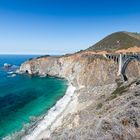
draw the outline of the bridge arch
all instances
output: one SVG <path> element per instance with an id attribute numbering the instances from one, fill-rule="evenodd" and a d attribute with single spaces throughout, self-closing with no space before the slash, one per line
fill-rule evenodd
<path id="1" fill-rule="evenodd" d="M 136 56 L 132 56 L 128 58 L 124 63 L 122 67 L 121 73 L 125 81 L 129 80 L 128 79 L 125 72 L 128 65 L 132 60 L 138 60 L 136 61 L 140 62 L 140 58 Z"/>

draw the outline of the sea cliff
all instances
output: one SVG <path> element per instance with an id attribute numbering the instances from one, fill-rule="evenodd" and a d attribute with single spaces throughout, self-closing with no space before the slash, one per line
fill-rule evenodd
<path id="1" fill-rule="evenodd" d="M 118 65 L 112 61 L 108 60 L 107 58 L 102 55 L 96 55 L 84 53 L 80 53 L 72 55 L 59 57 L 47 57 L 31 60 L 33 61 L 28 61 L 21 65 L 20 70 L 22 72 L 26 72 L 30 74 L 45 75 L 53 76 L 58 77 L 65 78 L 75 86 L 94 86 L 108 84 L 115 82 L 115 80 L 117 73 Z"/>
<path id="2" fill-rule="evenodd" d="M 129 80 L 125 83 L 122 78 L 117 76 L 118 70 L 118 63 L 108 59 L 104 54 L 96 54 L 83 52 L 70 55 L 67 55 L 59 57 L 54 57 L 48 56 L 30 60 L 22 64 L 20 68 L 20 72 L 27 73 L 33 75 L 47 76 L 51 76 L 63 78 L 67 79 L 72 86 L 76 88 L 73 94 L 71 94 L 71 99 L 69 103 L 64 105 L 64 110 L 57 116 L 55 120 L 49 128 L 46 128 L 33 138 L 35 140 L 39 140 L 48 138 L 52 140 L 59 139 L 70 139 L 74 140 L 93 139 L 97 140 L 104 139 L 111 140 L 115 139 L 122 140 L 122 139 L 129 140 L 139 138 L 140 132 L 139 128 L 140 114 L 139 109 L 140 103 L 138 99 L 140 98 L 139 94 L 140 90 L 138 76 L 140 73 L 140 69 L 138 61 L 133 61 L 128 65 L 127 72 L 129 76 Z M 28 139 L 28 136 L 23 139 Z M 31 136 L 33 134 L 28 134 Z"/>

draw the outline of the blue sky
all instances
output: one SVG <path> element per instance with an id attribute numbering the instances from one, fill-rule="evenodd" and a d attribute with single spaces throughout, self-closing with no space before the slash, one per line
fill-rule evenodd
<path id="1" fill-rule="evenodd" d="M 140 32 L 140 0 L 0 0 L 0 54 L 58 54 L 71 53 L 79 50 L 84 49 L 92 45 L 107 35 L 113 32 L 120 31 L 125 31 Z"/>

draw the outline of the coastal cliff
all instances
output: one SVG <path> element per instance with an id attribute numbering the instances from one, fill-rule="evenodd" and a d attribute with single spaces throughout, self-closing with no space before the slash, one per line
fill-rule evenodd
<path id="1" fill-rule="evenodd" d="M 140 113 L 139 109 L 140 105 L 140 83 L 139 79 L 140 73 L 140 66 L 139 62 L 134 60 L 130 62 L 126 69 L 126 73 L 128 77 L 128 81 L 124 82 L 121 76 L 118 77 L 118 64 L 117 62 L 107 58 L 104 51 L 96 52 L 91 50 L 89 51 L 84 51 L 80 52 L 70 55 L 66 55 L 58 57 L 49 56 L 37 58 L 28 61 L 22 64 L 20 68 L 20 73 L 27 73 L 32 75 L 47 76 L 52 76 L 61 78 L 65 78 L 71 85 L 75 87 L 74 93 L 70 94 L 70 100 L 65 106 L 62 112 L 56 116 L 55 121 L 48 127 L 33 137 L 25 137 L 24 140 L 32 139 L 33 140 L 40 140 L 44 139 L 55 140 L 61 139 L 62 140 L 86 140 L 90 139 L 95 140 L 136 140 L 140 139 Z M 129 50 L 133 50 L 132 48 Z"/>
<path id="2" fill-rule="evenodd" d="M 63 113 L 52 125 L 52 128 L 48 128 L 51 130 L 48 135 L 47 128 L 36 137 L 35 140 L 40 140 L 44 138 L 55 139 L 72 139 L 85 139 L 95 137 L 95 139 L 105 139 L 107 138 L 112 139 L 118 137 L 122 137 L 127 140 L 137 136 L 138 132 L 133 136 L 126 129 L 123 125 L 121 121 L 126 120 L 129 126 L 129 121 L 131 121 L 132 125 L 130 125 L 128 129 L 135 129 L 135 123 L 131 117 L 129 112 L 131 107 L 130 108 L 129 101 L 131 105 L 132 100 L 127 99 L 133 96 L 133 100 L 138 97 L 131 94 L 139 92 L 139 88 L 138 90 L 135 86 L 131 88 L 131 85 L 135 85 L 132 80 L 125 85 L 122 84 L 122 81 L 118 83 L 117 78 L 118 64 L 112 60 L 108 60 L 104 55 L 96 55 L 84 53 L 80 53 L 72 55 L 59 57 L 44 57 L 31 60 L 26 62 L 21 65 L 20 70 L 22 72 L 28 73 L 32 75 L 49 76 L 64 78 L 68 80 L 76 89 L 76 90 L 71 101 L 75 103 L 68 104 Z M 137 61 L 132 61 L 128 66 L 127 70 L 127 74 L 132 78 L 136 78 L 140 74 L 140 70 L 139 65 Z M 138 112 L 135 109 L 132 111 L 135 119 Z M 130 138 L 125 138 L 121 132 L 125 131 L 125 135 Z M 120 106 L 128 102 L 128 106 L 121 107 Z M 117 129 L 122 129 L 118 132 L 121 136 L 118 134 L 116 134 Z M 138 99 L 135 100 L 136 104 L 140 104 L 139 103 Z M 121 84 L 122 88 L 117 86 Z M 129 92 L 131 93 L 127 94 L 126 95 L 126 91 Z M 125 93 L 123 96 L 119 96 L 124 93 Z M 86 135 L 80 133 L 87 133 Z M 116 90 L 115 94 L 112 93 Z M 135 131 L 138 131 L 137 127 Z M 60 118 L 61 124 L 59 121 Z M 131 91 L 129 91 L 130 87 Z M 122 116 L 119 118 L 118 116 Z M 88 128 L 87 130 L 84 128 Z M 69 108 L 75 108 L 73 109 Z"/>
<path id="3" fill-rule="evenodd" d="M 31 61 L 28 61 L 21 65 L 20 70 L 20 71 L 24 72 L 28 72 L 30 74 L 46 75 L 58 77 L 67 79 L 70 83 L 71 81 L 74 86 L 86 86 L 86 87 L 108 84 L 115 82 L 116 77 L 117 73 L 118 65 L 112 61 L 108 60 L 107 58 L 102 55 L 84 54 L 77 54 L 73 55 L 60 57 L 47 57 L 43 58 L 35 59 Z"/>

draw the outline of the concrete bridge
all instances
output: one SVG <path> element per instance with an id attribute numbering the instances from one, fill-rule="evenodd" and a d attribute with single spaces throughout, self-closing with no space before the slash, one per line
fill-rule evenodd
<path id="1" fill-rule="evenodd" d="M 111 59 L 117 63 L 118 63 L 118 75 L 122 75 L 125 81 L 129 80 L 128 79 L 125 73 L 126 69 L 128 65 L 132 60 L 136 60 L 140 62 L 140 54 L 106 54 L 106 58 Z"/>

